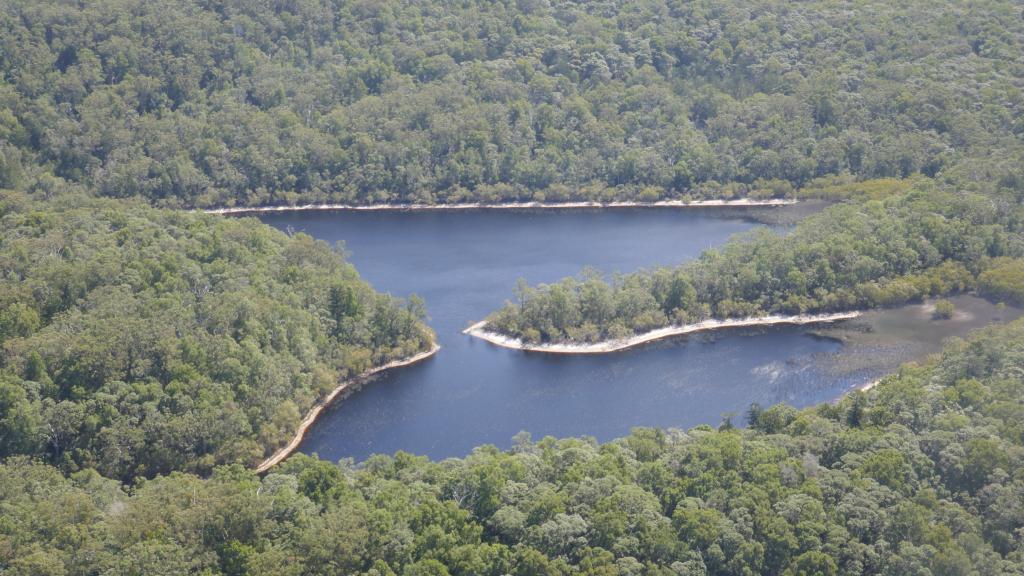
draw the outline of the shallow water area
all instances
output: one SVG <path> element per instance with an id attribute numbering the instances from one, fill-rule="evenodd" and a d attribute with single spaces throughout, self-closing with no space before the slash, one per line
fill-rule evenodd
<path id="1" fill-rule="evenodd" d="M 679 264 L 757 225 L 762 215 L 748 209 L 623 209 L 462 211 L 294 212 L 262 214 L 260 220 L 284 230 L 302 231 L 331 243 L 343 241 L 351 262 L 375 288 L 403 297 L 415 292 L 426 300 L 432 326 L 437 332 L 442 351 L 422 363 L 383 374 L 355 394 L 327 410 L 309 432 L 299 449 L 334 461 L 402 450 L 435 458 L 463 456 L 482 443 L 508 447 L 512 436 L 524 429 L 534 436 L 593 436 L 603 441 L 627 434 L 633 426 L 688 427 L 704 423 L 716 425 L 727 414 L 741 415 L 753 401 L 768 406 L 782 401 L 802 407 L 830 400 L 896 367 L 891 358 L 836 369 L 845 352 L 840 336 L 821 337 L 820 327 L 804 326 L 732 329 L 673 338 L 616 353 L 586 356 L 537 354 L 499 348 L 461 332 L 510 298 L 518 277 L 534 283 L 555 281 L 591 265 L 605 272 L 631 272 L 644 267 Z"/>
<path id="2" fill-rule="evenodd" d="M 921 360 L 931 354 L 938 353 L 949 338 L 965 338 L 973 331 L 992 324 L 1009 322 L 1024 315 L 1020 308 L 997 304 L 971 294 L 961 294 L 947 299 L 956 307 L 951 319 L 934 318 L 935 299 L 894 308 L 868 311 L 856 319 L 837 325 L 819 327 L 812 332 L 823 337 L 834 338 L 843 343 L 842 351 L 832 356 L 821 366 L 836 378 L 852 374 L 869 375 L 871 382 L 893 370 L 903 363 Z"/>

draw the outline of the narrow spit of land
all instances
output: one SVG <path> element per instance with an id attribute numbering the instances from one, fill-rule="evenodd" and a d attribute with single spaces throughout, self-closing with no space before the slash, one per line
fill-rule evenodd
<path id="1" fill-rule="evenodd" d="M 552 343 L 532 344 L 526 343 L 519 339 L 486 330 L 486 320 L 477 323 L 465 329 L 463 333 L 482 339 L 496 345 L 507 348 L 535 352 L 558 354 L 604 354 L 623 350 L 665 338 L 697 332 L 729 328 L 793 324 L 798 325 L 818 323 L 828 323 L 851 319 L 860 316 L 860 311 L 813 315 L 776 315 L 735 319 L 717 320 L 713 319 L 691 324 L 663 327 L 622 339 L 609 340 L 593 343 Z"/>
<path id="2" fill-rule="evenodd" d="M 796 204 L 800 201 L 793 199 L 766 199 L 762 200 L 742 199 L 731 200 L 716 199 L 691 201 L 675 200 L 667 200 L 652 202 L 563 202 L 553 203 L 535 202 L 481 203 L 425 204 L 385 204 L 363 205 L 329 204 L 312 204 L 293 206 L 232 207 L 208 209 L 203 211 L 212 214 L 253 214 L 283 212 L 322 211 L 414 211 L 447 210 L 504 209 L 562 209 L 585 208 L 687 208 L 714 207 L 776 207 Z"/>
<path id="3" fill-rule="evenodd" d="M 298 448 L 310 427 L 314 424 L 325 408 L 329 407 L 342 394 L 355 389 L 364 384 L 369 378 L 387 370 L 410 365 L 426 359 L 437 353 L 440 349 L 440 345 L 435 342 L 430 349 L 407 358 L 396 360 L 368 370 L 357 376 L 343 381 L 325 397 L 314 405 L 307 413 L 301 422 L 292 440 L 258 465 L 255 472 L 262 474 L 288 457 Z"/>

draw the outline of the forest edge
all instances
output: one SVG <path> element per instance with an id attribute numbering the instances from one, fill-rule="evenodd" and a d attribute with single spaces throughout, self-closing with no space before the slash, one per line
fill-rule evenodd
<path id="1" fill-rule="evenodd" d="M 862 315 L 859 311 L 809 315 L 774 315 L 721 320 L 711 319 L 692 324 L 668 326 L 641 333 L 627 338 L 600 341 L 593 343 L 552 343 L 528 344 L 517 338 L 513 338 L 486 330 L 487 320 L 480 321 L 465 329 L 463 333 L 481 339 L 498 346 L 525 351 L 558 354 L 600 354 L 620 351 L 654 341 L 675 336 L 717 329 L 788 324 L 800 325 L 818 323 L 828 323 L 852 319 Z"/>
<path id="2" fill-rule="evenodd" d="M 202 210 L 207 213 L 225 215 L 288 212 L 337 211 L 413 211 L 446 210 L 507 209 L 567 209 L 590 208 L 669 208 L 732 207 L 777 207 L 797 204 L 800 200 L 792 199 L 766 199 L 760 200 L 743 198 L 733 200 L 721 199 L 685 201 L 681 200 L 666 200 L 650 202 L 619 201 L 615 202 L 596 202 L 586 201 L 553 203 L 537 202 L 475 203 L 428 204 L 383 204 L 361 205 L 335 204 L 310 204 L 295 206 L 232 207 L 215 208 Z"/>
<path id="3" fill-rule="evenodd" d="M 439 351 L 441 347 L 435 340 L 429 349 L 406 358 L 392 361 L 377 367 L 372 368 L 354 377 L 343 380 L 326 396 L 312 406 L 299 425 L 294 436 L 289 443 L 280 448 L 258 465 L 255 470 L 259 474 L 263 474 L 292 454 L 300 445 L 310 427 L 315 424 L 322 412 L 334 402 L 344 393 L 356 390 L 374 376 L 388 370 L 406 366 L 416 363 L 431 357 Z"/>

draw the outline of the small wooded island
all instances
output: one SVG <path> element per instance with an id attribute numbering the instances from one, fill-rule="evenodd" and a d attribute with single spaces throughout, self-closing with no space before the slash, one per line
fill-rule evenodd
<path id="1" fill-rule="evenodd" d="M 423 299 L 388 295 L 361 279 L 342 247 L 230 213 L 343 207 L 376 215 L 375 209 L 786 204 L 813 198 L 833 205 L 787 230 L 755 231 L 688 261 L 610 276 L 595 271 L 534 287 L 522 284 L 508 306 L 498 289 L 486 329 L 531 346 L 598 346 L 652 332 L 778 318 L 832 318 L 936 296 L 975 291 L 991 307 L 1024 302 L 1024 14 L 1019 0 L 638 0 L 625 2 L 562 0 L 92 0 L 6 0 L 0 4 L 0 574 L 7 576 L 267 575 L 452 576 L 1020 576 L 1024 571 L 1024 320 L 982 329 L 881 379 L 877 386 L 799 410 L 791 405 L 816 386 L 777 387 L 787 403 L 707 416 L 708 425 L 636 429 L 618 439 L 517 437 L 436 462 L 404 451 L 336 462 L 290 452 L 325 405 L 371 374 L 432 355 L 438 344 Z M 550 370 L 609 359 L 514 354 L 480 345 L 498 371 L 510 357 Z M 542 402 L 563 390 L 553 376 L 533 390 Z M 573 412 L 595 411 L 592 395 L 571 395 Z M 760 368 L 767 374 L 793 360 L 782 353 Z M 933 322 L 956 322 L 956 311 L 942 304 Z M 483 418 L 508 407 L 510 396 L 480 409 Z M 473 282 L 470 271 L 450 269 L 451 282 Z M 382 410 L 367 417 L 393 423 L 395 413 Z M 628 395 L 651 390 L 636 380 Z M 625 379 L 633 372 L 604 364 Z"/>

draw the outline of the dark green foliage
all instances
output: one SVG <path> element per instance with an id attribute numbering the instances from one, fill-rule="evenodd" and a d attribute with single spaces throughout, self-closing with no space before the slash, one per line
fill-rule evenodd
<path id="1" fill-rule="evenodd" d="M 88 470 L 65 476 L 53 467 L 12 456 L 0 468 L 0 569 L 6 574 L 314 574 L 500 576 L 505 574 L 674 576 L 679 574 L 817 576 L 964 574 L 1018 575 L 1024 563 L 1024 438 L 1021 433 L 1024 420 L 1024 320 L 977 335 L 972 342 L 952 341 L 942 355 L 923 366 L 909 366 L 868 392 L 847 397 L 837 404 L 802 410 L 781 406 L 760 411 L 759 426 L 771 419 L 771 431 L 699 427 L 689 431 L 637 429 L 630 436 L 605 444 L 576 439 L 530 441 L 521 436 L 510 453 L 483 446 L 466 458 L 433 462 L 403 453 L 374 457 L 356 468 L 296 455 L 261 479 L 239 467 L 218 467 L 208 480 L 177 472 L 125 488 Z M 857 410 L 856 423 L 843 416 Z"/>
<path id="2" fill-rule="evenodd" d="M 1021 181 L 1021 88 L 1024 23 L 1015 0 L 971 2 L 920 0 L 863 4 L 775 0 L 588 2 L 573 1 L 469 2 L 169 0 L 7 0 L 0 10 L 0 187 L 52 186 L 51 174 L 113 197 L 141 196 L 165 206 L 259 205 L 326 201 L 348 203 L 590 199 L 594 200 L 787 195 L 803 185 L 827 193 L 832 179 L 949 175 L 973 182 Z"/>
<path id="3" fill-rule="evenodd" d="M 996 263 L 983 273 L 986 293 L 1011 293 L 1014 261 L 1003 257 L 1024 254 L 1024 242 L 1014 227 L 1024 214 L 1019 202 L 977 194 L 944 192 L 930 181 L 919 181 L 913 188 L 879 200 L 857 200 L 834 206 L 802 221 L 792 231 L 774 232 L 763 230 L 733 240 L 721 248 L 707 251 L 697 260 L 673 269 L 665 268 L 612 277 L 610 284 L 590 270 L 580 279 L 569 278 L 555 284 L 534 288 L 521 284 L 517 289 L 517 300 L 488 317 L 488 329 L 532 342 L 565 341 L 586 342 L 623 337 L 668 325 L 693 323 L 708 319 L 835 312 L 899 304 L 924 297 L 966 291 L 975 285 L 975 275 L 990 262 Z"/>
<path id="4" fill-rule="evenodd" d="M 0 398 L 0 454 L 34 454 L 70 470 L 92 466 L 108 476 L 125 479 L 179 470 L 207 471 L 215 464 L 234 462 L 252 463 L 292 435 L 304 411 L 341 379 L 393 359 L 417 353 L 430 345 L 430 331 L 420 323 L 423 302 L 416 300 L 407 305 L 372 291 L 338 253 L 305 235 L 287 236 L 253 221 L 157 210 L 138 204 L 68 197 L 36 204 L 13 192 L 0 197 Z"/>

